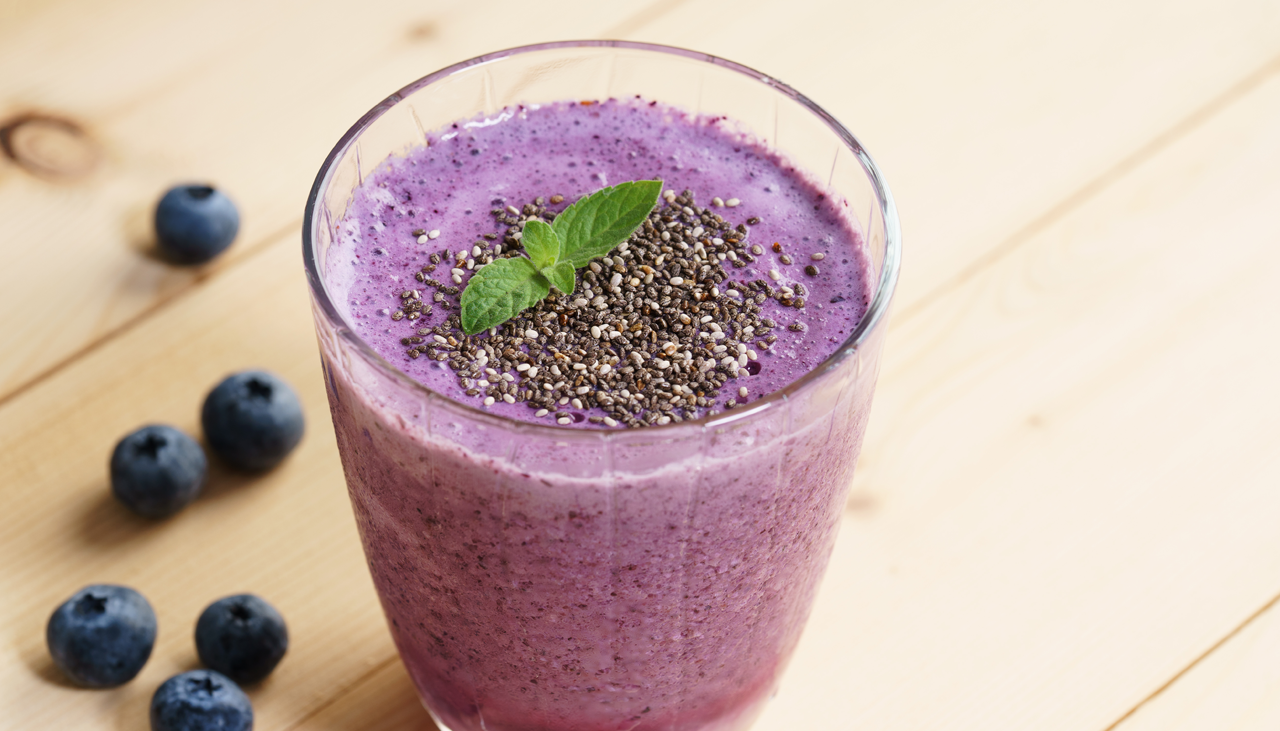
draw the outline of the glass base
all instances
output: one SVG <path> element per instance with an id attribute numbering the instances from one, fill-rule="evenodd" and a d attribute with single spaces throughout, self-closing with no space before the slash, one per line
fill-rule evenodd
<path id="1" fill-rule="evenodd" d="M 420 697 L 420 703 L 430 716 L 438 731 L 456 731 L 445 724 L 429 706 Z"/>
<path id="2" fill-rule="evenodd" d="M 735 713 L 731 713 L 697 729 L 689 729 L 685 731 L 748 731 L 762 713 L 765 705 L 777 695 L 777 687 L 771 693 Z M 454 728 L 448 725 L 420 698 L 420 702 L 431 718 L 438 731 L 471 731 L 470 729 Z M 480 731 L 514 731 L 507 729 L 490 729 L 481 718 Z M 634 729 L 649 728 L 642 726 L 643 721 L 639 721 L 636 725 L 620 731 L 630 731 Z"/>

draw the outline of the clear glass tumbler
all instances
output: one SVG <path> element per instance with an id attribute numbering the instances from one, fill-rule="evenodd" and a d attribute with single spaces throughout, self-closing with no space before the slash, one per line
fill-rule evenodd
<path id="1" fill-rule="evenodd" d="M 900 235 L 894 204 L 878 170 L 853 135 L 817 105 L 775 79 L 720 58 L 675 48 L 613 41 L 581 41 L 521 47 L 465 61 L 418 80 L 371 109 L 344 135 L 323 165 L 307 203 L 304 251 L 331 408 L 349 491 L 371 572 L 399 652 L 427 708 L 445 731 L 734 730 L 748 728 L 775 687 L 800 635 L 831 551 L 869 412 L 886 318 L 900 262 Z M 874 270 L 875 292 L 868 312 L 835 354 L 781 392 L 707 419 L 629 430 L 590 430 L 517 422 L 447 399 L 410 379 L 355 335 L 325 286 L 326 260 L 352 193 L 381 161 L 423 143 L 426 132 L 518 104 L 635 96 L 705 114 L 728 115 L 827 185 L 858 221 Z"/>

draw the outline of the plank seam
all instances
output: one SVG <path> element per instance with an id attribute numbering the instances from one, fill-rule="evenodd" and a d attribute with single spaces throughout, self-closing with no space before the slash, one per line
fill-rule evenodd
<path id="1" fill-rule="evenodd" d="M 1238 635 L 1247 627 L 1280 603 L 1280 594 L 1277 594 L 1237 626 L 1199 655 L 1192 662 L 1172 676 L 1164 683 L 1126 712 L 1102 731 L 1116 731 L 1121 725 L 1132 717 L 1142 708 L 1148 705 L 1216 651 Z"/>
<path id="2" fill-rule="evenodd" d="M 295 220 L 259 240 L 257 244 L 248 247 L 246 252 L 223 268 L 207 274 L 197 275 L 191 284 L 157 301 L 99 337 L 82 345 L 75 353 L 56 362 L 37 375 L 0 397 L 0 411 L 18 397 L 56 375 L 73 363 L 82 360 L 86 353 L 100 347 L 130 331 L 170 304 L 199 291 L 209 284 L 253 260 L 287 235 L 300 230 L 301 220 Z"/>
<path id="3" fill-rule="evenodd" d="M 377 664 L 348 684 L 336 692 L 325 701 L 307 713 L 291 725 L 284 727 L 283 731 L 293 731 L 345 698 L 350 692 L 370 678 L 390 666 L 399 659 L 398 653 L 393 653 L 389 658 Z"/>
<path id="4" fill-rule="evenodd" d="M 74 355 L 70 355 L 54 363 L 39 374 L 20 384 L 8 393 L 0 396 L 0 410 L 19 396 L 60 372 L 68 365 L 84 356 L 86 352 L 96 349 L 137 326 L 171 303 L 196 291 L 207 283 L 232 271 L 265 250 L 288 231 L 297 230 L 301 225 L 300 220 L 295 220 L 262 239 L 259 243 L 249 248 L 247 253 L 224 268 L 198 277 L 191 285 L 155 302 L 96 339 L 83 344 Z M 649 9 L 642 10 L 608 29 L 602 37 L 622 37 L 655 21 L 686 4 L 689 0 L 656 0 Z"/>
<path id="5" fill-rule="evenodd" d="M 1101 194 L 1146 162 L 1205 124 L 1267 81 L 1280 70 L 1280 56 L 1276 56 L 1154 138 L 1015 232 L 992 250 L 979 256 L 967 266 L 897 313 L 894 318 L 897 324 L 907 321 L 929 309 L 933 304 L 1015 251 L 1027 242 Z"/>

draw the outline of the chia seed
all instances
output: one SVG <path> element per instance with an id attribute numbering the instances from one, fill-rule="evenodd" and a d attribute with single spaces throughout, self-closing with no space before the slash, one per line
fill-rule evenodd
<path id="1" fill-rule="evenodd" d="M 590 417 L 589 423 L 632 428 L 701 418 L 738 405 L 733 398 L 721 404 L 721 391 L 727 388 L 745 401 L 745 387 L 727 387 L 728 382 L 760 371 L 756 351 L 770 351 L 779 322 L 760 316 L 761 306 L 769 297 L 798 310 L 805 305 L 800 290 L 775 291 L 766 280 L 734 281 L 732 273 L 765 252 L 759 244 L 746 245 L 747 228 L 696 204 L 692 191 L 665 191 L 660 204 L 630 238 L 610 253 L 576 272 L 573 296 L 556 292 L 497 327 L 473 337 L 462 333 L 456 302 L 461 289 L 427 277 L 443 260 L 436 252 L 414 277 L 426 290 L 395 289 L 393 321 L 431 315 L 431 301 L 446 309 L 444 323 L 430 328 L 415 324 L 401 341 L 410 360 L 422 356 L 448 365 L 467 395 L 482 400 L 483 405 L 525 403 L 540 418 L 550 418 L 563 425 L 589 420 L 584 411 L 602 409 L 604 417 Z M 544 205 L 563 203 L 563 196 L 553 195 L 516 208 L 513 204 L 492 209 L 498 232 L 485 236 L 448 265 L 454 283 L 469 273 L 460 264 L 469 254 L 477 267 L 492 260 L 522 255 L 521 226 L 526 219 L 552 222 L 557 214 Z M 795 332 L 805 329 L 800 321 L 780 324 Z M 736 207 L 738 199 L 728 199 L 723 208 Z"/>

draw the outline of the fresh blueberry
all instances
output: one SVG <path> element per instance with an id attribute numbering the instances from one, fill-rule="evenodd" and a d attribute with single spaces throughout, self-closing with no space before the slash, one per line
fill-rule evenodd
<path id="1" fill-rule="evenodd" d="M 256 595 L 242 594 L 223 598 L 208 606 L 201 615 L 196 626 L 195 638 L 198 655 L 204 664 L 243 685 L 255 684 L 271 673 L 287 651 L 288 635 L 284 619 L 276 609 Z"/>
<path id="2" fill-rule="evenodd" d="M 299 399 L 291 387 L 279 377 L 264 371 L 245 371 L 228 377 L 216 386 L 207 396 L 202 409 L 202 422 L 206 440 L 215 453 L 237 468 L 253 471 L 266 470 L 278 464 L 301 440 L 304 430 L 304 419 Z"/>
<path id="3" fill-rule="evenodd" d="M 236 206 L 224 193 L 209 185 L 191 184 L 176 186 L 168 190 L 158 203 L 155 213 L 155 227 L 160 251 L 172 261 L 182 264 L 196 264 L 209 261 L 226 249 L 236 237 L 239 227 L 239 216 Z"/>
<path id="4" fill-rule="evenodd" d="M 250 700 L 233 681 L 219 673 L 209 670 L 194 670 L 172 676 L 158 688 L 152 699 L 150 714 L 152 731 L 250 731 L 253 727 L 253 710 Z"/>
<path id="5" fill-rule="evenodd" d="M 154 646 L 157 630 L 156 616 L 147 600 L 134 589 L 112 585 L 93 585 L 81 589 L 54 611 L 47 625 L 46 640 L 54 662 L 67 676 L 80 685 L 101 688 L 119 686 L 134 678 L 146 663 Z"/>
<path id="6" fill-rule="evenodd" d="M 207 475 L 207 460 L 203 450 L 195 440 L 176 428 L 165 425 L 147 425 L 121 439 L 114 449 L 110 463 L 111 489 L 117 499 L 134 512 L 147 518 L 162 518 L 176 513 L 195 499 L 203 486 Z"/>

